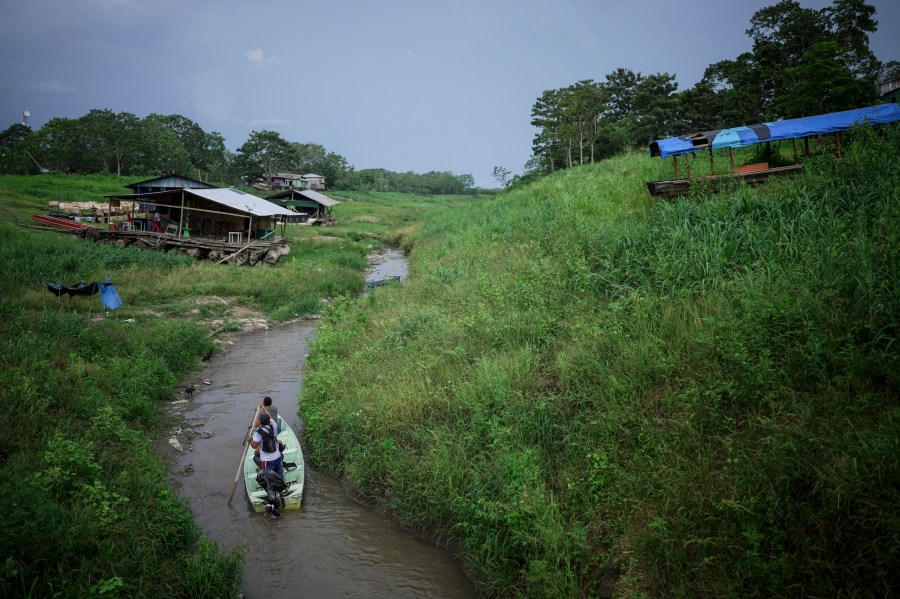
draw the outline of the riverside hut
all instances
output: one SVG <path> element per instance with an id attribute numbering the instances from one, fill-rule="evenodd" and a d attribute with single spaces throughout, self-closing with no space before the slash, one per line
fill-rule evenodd
<path id="1" fill-rule="evenodd" d="M 165 251 L 178 251 L 197 258 L 255 264 L 263 260 L 269 264 L 289 252 L 284 226 L 288 217 L 295 215 L 292 211 L 261 198 L 232 188 L 209 187 L 172 189 L 150 192 L 106 195 L 111 207 L 128 201 L 135 206 L 134 213 L 125 220 L 110 224 L 109 229 L 89 229 L 82 232 L 100 242 L 112 242 Z M 282 224 L 281 236 L 277 230 L 277 224 Z"/>
<path id="2" fill-rule="evenodd" d="M 313 224 L 332 224 L 336 221 L 332 215 L 332 208 L 341 203 L 313 190 L 292 188 L 283 191 L 268 195 L 265 199 L 292 211 L 292 215 L 287 222 Z"/>

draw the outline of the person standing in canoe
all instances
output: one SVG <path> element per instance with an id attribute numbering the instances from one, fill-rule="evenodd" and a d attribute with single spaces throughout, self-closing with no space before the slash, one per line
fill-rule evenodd
<path id="1" fill-rule="evenodd" d="M 272 397 L 266 396 L 260 406 L 260 414 L 267 414 L 270 418 L 272 422 L 276 424 L 278 434 L 280 434 L 281 430 L 281 426 L 278 417 L 278 408 L 272 405 Z M 257 418 L 256 422 L 251 426 L 259 426 L 260 420 Z"/>
<path id="2" fill-rule="evenodd" d="M 278 419 L 278 408 L 273 406 L 271 396 L 265 396 L 261 405 L 259 403 L 259 414 L 267 414 L 276 427 L 277 434 L 280 434 L 281 430 L 281 425 Z M 256 447 L 254 461 L 259 464 L 260 449 Z M 252 425 L 247 426 L 249 428 L 260 426 L 260 421 L 258 417 Z"/>
<path id="3" fill-rule="evenodd" d="M 253 459 L 256 464 L 261 468 L 268 468 L 274 471 L 280 476 L 284 477 L 283 464 L 283 455 L 281 452 L 281 445 L 277 438 L 277 431 L 276 426 L 271 420 L 270 415 L 264 412 L 259 417 L 260 426 L 254 432 L 250 442 L 252 447 L 259 450 L 259 455 L 255 455 Z"/>

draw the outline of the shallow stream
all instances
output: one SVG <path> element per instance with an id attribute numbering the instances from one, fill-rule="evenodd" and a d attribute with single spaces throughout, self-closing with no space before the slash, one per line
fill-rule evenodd
<path id="1" fill-rule="evenodd" d="M 237 546 L 245 547 L 244 596 L 251 599 L 290 597 L 335 598 L 355 597 L 470 598 L 478 596 L 474 586 L 450 553 L 419 539 L 390 522 L 385 516 L 352 500 L 340 482 L 318 472 L 307 461 L 304 500 L 300 510 L 286 511 L 276 520 L 251 511 L 242 479 L 238 482 L 231 508 L 226 504 L 242 454 L 241 446 L 257 402 L 269 394 L 281 414 L 302 437 L 303 423 L 297 417 L 297 402 L 308 348 L 315 335 L 315 322 L 294 322 L 241 336 L 229 350 L 213 358 L 207 368 L 190 378 L 201 383 L 189 401 L 182 404 L 186 424 L 198 435 L 181 451 L 168 452 L 173 479 L 190 503 L 196 520 L 207 535 L 227 551 Z M 406 260 L 398 249 L 381 254 L 370 270 L 367 280 L 374 281 L 394 276 L 406 277 Z"/>

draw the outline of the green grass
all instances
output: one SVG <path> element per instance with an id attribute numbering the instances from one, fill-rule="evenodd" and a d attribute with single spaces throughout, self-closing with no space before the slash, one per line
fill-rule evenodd
<path id="1" fill-rule="evenodd" d="M 187 505 L 174 492 L 150 442 L 165 423 L 159 407 L 175 396 L 174 387 L 215 344 L 209 337 L 211 329 L 238 330 L 235 306 L 257 312 L 274 321 L 320 312 L 323 298 L 352 297 L 362 290 L 367 254 L 388 239 L 400 240 L 416 226 L 405 213 L 420 202 L 416 215 L 443 209 L 447 204 L 378 194 L 353 203 L 354 215 L 366 216 L 365 201 L 380 220 L 364 219 L 346 227 L 338 206 L 338 226 L 324 228 L 290 226 L 291 253 L 272 267 L 241 267 L 200 262 L 180 256 L 92 243 L 71 236 L 20 227 L 8 212 L 0 213 L 0 416 L 7 425 L 0 430 L 0 498 L 6 508 L 6 532 L 0 538 L 0 595 L 23 597 L 235 597 L 240 586 L 242 555 L 224 553 L 204 537 L 193 522 Z M 32 214 L 46 212 L 46 201 L 60 199 L 85 201 L 106 193 L 120 192 L 126 180 L 113 177 L 0 177 L 0 203 L 28 223 Z M 46 282 L 100 281 L 109 276 L 125 305 L 104 319 L 98 297 L 56 298 L 45 289 Z"/>
<path id="2" fill-rule="evenodd" d="M 900 590 L 897 507 L 900 503 L 900 423 L 897 338 L 900 303 L 900 130 L 886 127 L 881 138 L 857 131 L 841 162 L 814 156 L 802 176 L 771 181 L 767 186 L 663 202 L 648 197 L 644 181 L 671 177 L 671 165 L 636 154 L 562 172 L 463 211 L 435 212 L 408 236 L 414 275 L 403 285 L 376 291 L 360 302 L 339 302 L 327 312 L 310 359 L 301 404 L 312 462 L 348 479 L 364 497 L 381 504 L 406 525 L 460 548 L 487 595 L 534 597 L 626 596 L 651 597 L 890 596 Z"/>

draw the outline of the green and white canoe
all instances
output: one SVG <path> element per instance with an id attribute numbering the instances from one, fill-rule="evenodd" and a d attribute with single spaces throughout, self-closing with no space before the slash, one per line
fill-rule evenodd
<path id="1" fill-rule="evenodd" d="M 297 509 L 301 506 L 304 483 L 304 461 L 301 447 L 297 436 L 284 419 L 277 416 L 282 429 L 277 438 L 285 444 L 284 457 L 284 477 L 288 488 L 284 493 L 285 510 Z M 244 461 L 244 475 L 245 485 L 249 499 L 255 512 L 264 512 L 267 493 L 256 481 L 256 476 L 258 469 L 253 459 L 254 451 L 253 447 L 248 443 Z"/>

